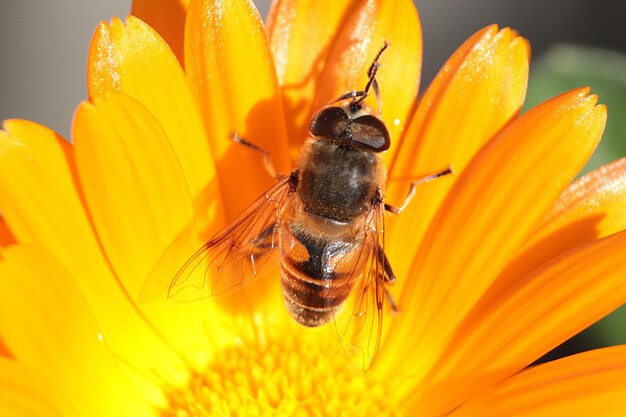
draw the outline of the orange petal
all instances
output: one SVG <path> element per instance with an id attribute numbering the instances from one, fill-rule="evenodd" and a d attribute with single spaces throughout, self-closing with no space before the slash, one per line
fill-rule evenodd
<path id="1" fill-rule="evenodd" d="M 264 171 L 262 155 L 249 148 L 234 143 L 229 137 L 235 132 L 269 153 L 278 172 L 288 173 L 290 169 L 287 140 L 282 101 L 271 54 L 261 19 L 253 4 L 248 0 L 200 0 L 191 2 L 188 13 L 185 43 L 187 72 L 198 96 L 213 152 L 217 164 L 219 179 L 228 216 L 232 218 L 276 181 Z"/>
<path id="2" fill-rule="evenodd" d="M 583 243 L 588 240 L 600 238 L 623 230 L 626 226 L 626 219 L 623 215 L 623 209 L 626 205 L 626 158 L 622 158 L 604 166 L 586 175 L 571 185 L 560 197 L 540 227 L 539 233 L 532 237 L 536 241 L 541 240 L 544 236 L 569 225 L 574 229 L 577 223 L 590 218 L 597 219 L 592 228 L 595 233 L 591 236 L 590 227 L 581 227 L 575 230 L 571 228 L 568 235 L 561 241 Z M 581 236 L 590 236 L 586 239 L 582 239 Z"/>
<path id="3" fill-rule="evenodd" d="M 179 359 L 138 314 L 135 306 L 130 302 L 113 275 L 102 253 L 80 196 L 82 192 L 76 188 L 79 181 L 75 171 L 74 150 L 69 143 L 49 129 L 31 122 L 13 120 L 5 122 L 5 132 L 0 131 L 0 209 L 19 242 L 43 248 L 62 264 L 75 279 L 111 346 L 119 356 L 131 363 L 141 372 L 151 373 L 158 369 L 159 374 L 167 377 L 182 366 Z"/>
<path id="4" fill-rule="evenodd" d="M 75 119 L 74 136 L 77 164 L 86 199 L 99 237 L 113 267 L 133 300 L 138 300 L 145 286 L 145 281 L 152 278 L 154 268 L 166 250 L 192 219 L 191 203 L 180 167 L 171 147 L 158 123 L 149 112 L 134 100 L 119 92 L 95 98 L 93 104 L 85 103 L 78 111 Z M 167 286 L 160 286 L 159 303 L 139 306 L 142 311 L 175 348 L 177 352 L 187 352 L 207 347 L 206 334 L 201 329 L 210 318 L 198 313 L 207 311 L 205 305 L 182 307 L 173 312 L 171 306 L 165 305 L 167 298 Z M 176 265 L 168 264 L 169 275 L 159 274 L 159 282 L 170 282 L 186 259 L 182 258 Z M 214 233 L 217 228 L 215 210 L 204 214 L 211 221 Z M 185 255 L 190 256 L 199 245 Z M 185 359 L 196 359 L 196 354 Z"/>
<path id="5" fill-rule="evenodd" d="M 187 187 L 180 166 L 171 146 L 158 123 L 148 111 L 135 101 L 125 95 L 114 93 L 110 95 L 95 97 L 93 105 L 85 102 L 77 111 L 74 127 L 74 139 L 77 165 L 86 200 L 91 212 L 98 235 L 113 267 L 134 299 L 138 295 L 146 277 L 165 249 L 192 218 L 192 207 Z"/>
<path id="6" fill-rule="evenodd" d="M 518 282 L 523 276 L 534 268 L 576 246 L 626 229 L 626 218 L 623 211 L 626 206 L 626 157 L 589 173 L 571 185 L 560 197 L 537 231 L 525 245 L 523 250 L 504 270 L 490 289 L 487 297 L 494 296 L 513 282 Z"/>
<path id="7" fill-rule="evenodd" d="M 18 360 L 40 371 L 42 375 L 55 382 L 62 393 L 71 399 L 79 414 L 98 416 L 123 416 L 152 415 L 150 406 L 140 398 L 122 374 L 115 359 L 102 339 L 102 334 L 80 292 L 66 271 L 45 252 L 29 246 L 14 245 L 3 252 L 3 259 L 0 263 L 0 274 L 4 279 L 0 280 L 0 317 L 3 336 Z"/>
<path id="8" fill-rule="evenodd" d="M 539 417 L 602 416 L 611 417 L 624 416 L 624 398 L 626 398 L 626 346 L 622 345 L 583 353 L 534 367 L 514 376 L 494 389 L 480 395 L 462 406 L 449 416 L 453 417 L 476 416 L 488 417 L 492 416 Z"/>
<path id="9" fill-rule="evenodd" d="M 190 0 L 133 0 L 131 13 L 146 22 L 158 32 L 166 41 L 182 65 L 184 62 L 184 28 L 186 13 Z"/>
<path id="10" fill-rule="evenodd" d="M 568 253 L 535 270 L 518 285 L 513 285 L 504 291 L 497 299 L 480 302 L 459 328 L 446 351 L 442 352 L 440 363 L 433 367 L 433 374 L 428 377 L 428 381 L 444 381 L 452 377 L 460 379 L 453 391 L 446 389 L 446 396 L 450 401 L 472 395 L 504 378 L 514 374 L 566 340 L 608 314 L 626 301 L 626 280 L 623 275 L 626 268 L 626 231 L 592 242 Z"/>
<path id="11" fill-rule="evenodd" d="M 16 242 L 15 238 L 12 233 L 8 227 L 4 218 L 0 214 L 0 247 L 5 246 L 7 246 Z"/>
<path id="12" fill-rule="evenodd" d="M 89 232 L 90 228 L 74 186 L 74 172 L 72 164 L 67 161 L 72 158 L 71 145 L 59 135 L 43 126 L 31 122 L 15 120 L 9 120 L 4 123 L 4 131 L 0 131 L 0 203 L 3 216 L 16 238 L 25 243 L 45 242 L 56 248 L 58 252 L 64 251 L 69 259 L 73 238 Z M 66 234 L 57 234 L 56 225 L 66 223 L 66 216 L 76 216 L 76 221 L 67 225 Z M 97 244 L 93 240 L 91 248 L 97 250 Z M 46 202 L 46 197 L 54 199 Z"/>
<path id="13" fill-rule="evenodd" d="M 580 89 L 555 98 L 531 110 L 508 126 L 491 142 L 480 151 L 461 174 L 435 217 L 410 270 L 412 278 L 408 279 L 399 299 L 400 306 L 406 312 L 395 320 L 396 338 L 404 342 L 396 348 L 402 352 L 399 356 L 417 356 L 414 367 L 423 372 L 441 352 L 460 321 L 484 293 L 500 271 L 517 251 L 579 170 L 583 167 L 601 137 L 607 113 L 603 106 L 595 106 L 597 97 L 587 95 L 588 90 Z"/>
<path id="14" fill-rule="evenodd" d="M 421 100 L 404 136 L 405 140 L 397 150 L 397 156 L 390 169 L 386 202 L 399 206 L 405 198 L 410 180 L 451 166 L 455 174 L 428 184 L 419 185 L 412 202 L 401 215 L 390 219 L 387 223 L 389 240 L 388 247 L 390 259 L 395 266 L 397 276 L 406 277 L 410 272 L 410 262 L 402 261 L 413 258 L 420 242 L 438 207 L 469 161 L 484 144 L 519 112 L 524 99 L 528 74 L 529 47 L 525 40 L 509 29 L 498 31 L 495 25 L 486 28 L 474 35 L 457 50 L 443 67 Z M 411 242 L 407 243 L 406 236 L 411 236 Z"/>
<path id="15" fill-rule="evenodd" d="M 46 248 L 74 275 L 79 276 L 87 271 L 98 277 L 110 276 L 108 267 L 101 255 L 99 245 L 95 238 L 78 190 L 73 150 L 69 142 L 47 128 L 32 122 L 16 120 L 11 120 L 4 123 L 5 132 L 0 131 L 0 208 L 15 237 L 21 242 Z"/>
<path id="16" fill-rule="evenodd" d="M 193 197 L 207 190 L 208 185 L 215 177 L 215 169 L 206 135 L 195 99 L 192 94 L 187 80 L 179 64 L 161 37 L 150 27 L 132 16 L 127 19 L 126 25 L 119 19 L 113 19 L 110 25 L 101 23 L 95 34 L 90 47 L 88 66 L 88 77 L 89 93 L 91 98 L 113 91 L 119 91 L 137 100 L 155 116 L 165 131 L 179 159 Z"/>
<path id="17" fill-rule="evenodd" d="M 362 0 L 306 0 L 302 1 L 287 0 L 273 2 L 267 20 L 267 30 L 279 80 L 281 86 L 289 140 L 291 148 L 290 152 L 294 161 L 297 156 L 300 145 L 308 135 L 308 127 L 312 114 L 318 109 L 312 108 L 314 95 L 335 37 L 346 20 Z"/>
<path id="18" fill-rule="evenodd" d="M 4 417 L 38 417 L 42 416 L 57 417 L 78 417 L 79 415 L 66 399 L 50 381 L 39 373 L 14 360 L 0 357 L 0 403 L 0 408 Z"/>
<path id="19" fill-rule="evenodd" d="M 382 118 L 391 133 L 392 143 L 398 143 L 407 124 L 417 96 L 421 71 L 422 45 L 421 27 L 418 14 L 412 1 L 408 0 L 395 1 L 377 0 L 368 0 L 363 2 L 343 27 L 331 49 L 316 95 L 313 110 L 318 110 L 331 100 L 352 90 L 363 90 L 368 80 L 367 73 L 373 59 L 386 41 L 390 43 L 389 49 L 382 55 L 376 79 L 380 87 L 382 102 Z M 376 111 L 377 105 L 375 94 L 370 94 L 366 102 Z M 385 158 L 389 163 L 394 151 L 389 150 Z"/>

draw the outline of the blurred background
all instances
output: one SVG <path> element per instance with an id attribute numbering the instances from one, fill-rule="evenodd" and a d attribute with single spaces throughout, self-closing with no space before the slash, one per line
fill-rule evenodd
<path id="1" fill-rule="evenodd" d="M 589 85 L 609 107 L 609 121 L 602 144 L 587 170 L 626 155 L 626 57 L 626 0 L 476 0 L 465 2 L 450 0 L 414 0 L 419 10 L 423 27 L 424 63 L 422 86 L 426 87 L 444 61 L 468 36 L 490 23 L 514 27 L 532 43 L 533 59 L 526 108 L 555 95 L 578 86 Z M 124 17 L 129 13 L 131 0 L 30 0 L 14 1 L 2 0 L 0 8 L 0 119 L 23 118 L 47 125 L 69 139 L 73 112 L 78 103 L 86 97 L 86 58 L 89 41 L 98 22 L 116 16 Z M 626 310 L 622 309 L 560 348 L 556 355 L 588 349 L 592 347 L 626 342 Z M 262 15 L 266 15 L 270 0 L 256 0 Z"/>
<path id="2" fill-rule="evenodd" d="M 85 80 L 86 54 L 89 41 L 98 22 L 116 16 L 124 17 L 129 13 L 131 0 L 29 0 L 15 1 L 1 0 L 0 5 L 0 119 L 16 117 L 29 119 L 48 125 L 67 137 L 69 132 L 72 114 L 78 102 L 86 96 Z M 533 71 L 537 69 L 537 58 L 553 46 L 564 43 L 597 47 L 626 53 L 626 0 L 475 0 L 468 2 L 449 0 L 415 0 L 420 13 L 424 35 L 424 70 L 422 86 L 426 86 L 446 59 L 468 36 L 490 23 L 513 27 L 530 40 L 533 48 Z M 270 0 L 256 0 L 262 15 L 266 15 Z M 591 65 L 601 70 L 594 59 Z"/>

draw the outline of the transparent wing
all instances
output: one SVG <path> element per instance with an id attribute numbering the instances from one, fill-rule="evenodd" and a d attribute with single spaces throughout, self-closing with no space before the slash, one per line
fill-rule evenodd
<path id="1" fill-rule="evenodd" d="M 168 297 L 182 302 L 193 301 L 227 293 L 241 288 L 256 278 L 260 277 L 259 272 L 274 256 L 278 251 L 277 228 L 281 215 L 283 205 L 290 192 L 289 176 L 286 176 L 255 201 L 230 224 L 209 240 L 188 259 L 176 274 L 168 289 Z"/>
<path id="2" fill-rule="evenodd" d="M 360 277 L 355 277 L 356 280 L 349 296 L 342 308 L 335 315 L 335 325 L 342 346 L 350 362 L 357 368 L 367 370 L 375 359 L 379 347 L 382 330 L 383 311 L 385 295 L 385 284 L 395 279 L 384 252 L 384 207 L 381 203 L 374 206 L 368 214 L 363 232 L 364 243 L 361 248 L 360 259 L 355 265 L 364 263 L 364 268 Z M 357 275 L 361 272 L 356 269 L 353 274 Z"/>

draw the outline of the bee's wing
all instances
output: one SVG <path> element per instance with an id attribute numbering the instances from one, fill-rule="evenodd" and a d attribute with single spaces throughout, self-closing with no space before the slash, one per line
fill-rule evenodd
<path id="1" fill-rule="evenodd" d="M 361 276 L 357 280 L 346 302 L 339 312 L 335 313 L 335 325 L 342 346 L 350 362 L 357 368 L 367 370 L 371 365 L 375 358 L 379 348 L 382 331 L 383 310 L 385 298 L 385 282 L 393 282 L 394 278 L 384 252 L 384 207 L 381 203 L 371 208 L 364 229 L 364 242 L 360 255 L 361 259 L 354 264 L 365 262 L 365 267 Z"/>
<path id="2" fill-rule="evenodd" d="M 277 227 L 284 202 L 290 192 L 289 176 L 286 176 L 255 201 L 230 224 L 209 240 L 188 259 L 174 277 L 168 289 L 168 297 L 183 302 L 192 301 L 230 292 L 239 289 L 257 277 L 261 268 L 278 252 Z"/>

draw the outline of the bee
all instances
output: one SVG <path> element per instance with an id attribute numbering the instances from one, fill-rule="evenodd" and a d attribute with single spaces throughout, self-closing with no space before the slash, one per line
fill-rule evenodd
<path id="1" fill-rule="evenodd" d="M 382 313 L 386 298 L 393 310 L 398 310 L 385 286 L 395 283 L 396 278 L 384 250 L 384 211 L 401 212 L 412 196 L 414 183 L 403 205 L 396 208 L 384 203 L 386 173 L 381 154 L 391 146 L 390 135 L 384 123 L 364 101 L 372 89 L 376 93 L 380 113 L 380 95 L 376 77 L 381 54 L 388 47 L 386 42 L 369 68 L 367 85 L 360 91 L 352 91 L 335 99 L 313 116 L 309 128 L 310 135 L 302 146 L 296 169 L 290 175 L 278 176 L 278 182 L 254 202 L 229 225 L 208 241 L 183 265 L 170 284 L 168 296 L 175 298 L 183 292 L 197 292 L 197 298 L 209 297 L 236 289 L 258 276 L 261 269 L 275 254 L 279 255 L 282 292 L 285 307 L 296 322 L 308 327 L 316 327 L 334 320 L 341 343 L 348 356 L 360 367 L 368 368 L 378 351 L 382 328 Z M 450 173 L 448 169 L 419 180 L 426 180 Z M 242 138 L 234 137 L 239 142 L 267 154 Z"/>

